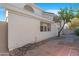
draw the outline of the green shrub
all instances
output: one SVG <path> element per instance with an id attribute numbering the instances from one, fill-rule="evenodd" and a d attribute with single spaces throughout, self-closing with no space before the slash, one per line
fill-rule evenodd
<path id="1" fill-rule="evenodd" d="M 75 33 L 78 37 L 79 35 L 79 26 L 77 29 L 76 27 Z"/>

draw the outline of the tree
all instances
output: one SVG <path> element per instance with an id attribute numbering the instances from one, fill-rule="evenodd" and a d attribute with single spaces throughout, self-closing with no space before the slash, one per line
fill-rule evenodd
<path id="1" fill-rule="evenodd" d="M 79 18 L 73 18 L 70 23 L 68 23 L 70 29 L 74 29 L 73 28 L 79 27 Z"/>
<path id="2" fill-rule="evenodd" d="M 71 21 L 71 20 L 74 16 L 74 14 L 72 8 L 67 8 L 63 9 L 60 9 L 58 13 L 59 14 L 59 18 L 61 19 L 58 20 L 63 21 L 63 24 L 60 28 L 58 32 L 58 37 L 60 37 L 60 34 L 64 27 L 64 26 L 66 23 Z"/>
<path id="3" fill-rule="evenodd" d="M 68 23 L 70 29 L 72 29 L 78 27 L 79 27 L 79 9 L 76 9 L 75 14 L 75 18 L 72 19 L 71 22 Z"/>
<path id="4" fill-rule="evenodd" d="M 77 9 L 76 14 L 76 16 L 74 17 L 79 18 L 79 9 Z"/>

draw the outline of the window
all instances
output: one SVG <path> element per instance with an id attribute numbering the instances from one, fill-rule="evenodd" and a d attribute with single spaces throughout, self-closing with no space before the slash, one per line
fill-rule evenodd
<path id="1" fill-rule="evenodd" d="M 40 22 L 40 31 L 42 32 L 51 31 L 51 24 L 49 23 Z"/>
<path id="2" fill-rule="evenodd" d="M 30 6 L 29 5 L 26 5 L 25 4 L 24 9 L 29 11 L 30 12 L 34 13 L 34 9 Z"/>
<path id="3" fill-rule="evenodd" d="M 48 31 L 51 31 L 51 24 L 48 24 Z"/>
<path id="4" fill-rule="evenodd" d="M 47 26 L 44 26 L 44 31 L 47 31 Z"/>
<path id="5" fill-rule="evenodd" d="M 40 26 L 40 31 L 43 31 L 43 26 Z"/>

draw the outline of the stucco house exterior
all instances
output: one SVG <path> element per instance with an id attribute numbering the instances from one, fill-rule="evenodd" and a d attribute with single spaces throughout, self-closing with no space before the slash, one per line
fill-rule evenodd
<path id="1" fill-rule="evenodd" d="M 20 3 L 22 4 L 18 3 L 20 4 L 16 3 L 11 3 L 13 4 L 2 4 L 2 5 L 6 10 L 7 15 L 6 15 L 8 23 L 8 47 L 9 51 L 10 51 L 16 48 L 26 45 L 26 44 L 38 42 L 52 37 L 57 36 L 58 28 L 57 22 L 56 24 L 53 20 L 53 17 L 54 13 L 50 13 L 46 12 L 40 8 L 35 5 L 36 4 L 28 3 Z"/>

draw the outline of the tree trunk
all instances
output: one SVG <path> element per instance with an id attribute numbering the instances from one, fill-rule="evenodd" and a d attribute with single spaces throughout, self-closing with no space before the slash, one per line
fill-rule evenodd
<path id="1" fill-rule="evenodd" d="M 60 30 L 58 32 L 58 37 L 60 37 L 61 33 L 62 29 L 63 30 L 65 24 L 65 20 L 64 23 Z"/>

